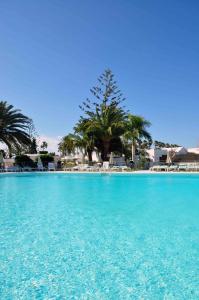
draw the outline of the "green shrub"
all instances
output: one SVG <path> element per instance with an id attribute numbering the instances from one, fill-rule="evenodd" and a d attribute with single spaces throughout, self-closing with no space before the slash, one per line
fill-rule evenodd
<path id="1" fill-rule="evenodd" d="M 40 155 L 41 160 L 44 167 L 47 167 L 49 162 L 54 162 L 54 156 L 53 156 L 49 154 L 44 154 Z"/>
<path id="2" fill-rule="evenodd" d="M 64 161 L 61 165 L 62 167 L 67 168 L 71 168 L 76 166 L 75 162 L 73 161 Z"/>
<path id="3" fill-rule="evenodd" d="M 19 155 L 15 157 L 15 164 L 21 167 L 32 167 L 32 168 L 36 166 L 36 164 L 29 156 L 25 155 Z"/>
<path id="4" fill-rule="evenodd" d="M 44 154 L 48 154 L 48 151 L 38 151 L 40 152 L 38 153 L 43 155 Z"/>
<path id="5" fill-rule="evenodd" d="M 49 152 L 48 154 L 54 157 L 55 156 L 55 152 Z"/>

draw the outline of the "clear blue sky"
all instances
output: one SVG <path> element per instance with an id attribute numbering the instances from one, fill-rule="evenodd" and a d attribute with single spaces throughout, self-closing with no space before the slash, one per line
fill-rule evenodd
<path id="1" fill-rule="evenodd" d="M 65 0 L 48 0 L 22 1 L 0 0 L 0 98 L 5 100 L 19 108 L 33 119 L 39 134 L 54 137 L 63 135 L 71 130 L 80 115 L 79 105 L 86 97 L 90 96 L 89 89 L 96 83 L 96 79 L 106 67 L 111 68 L 115 75 L 119 86 L 126 97 L 126 106 L 133 113 L 142 115 L 152 122 L 151 131 L 154 139 L 190 146 L 195 146 L 199 145 L 199 20 L 199 2 L 195 0 L 156 0 L 100 0 L 69 1 Z"/>

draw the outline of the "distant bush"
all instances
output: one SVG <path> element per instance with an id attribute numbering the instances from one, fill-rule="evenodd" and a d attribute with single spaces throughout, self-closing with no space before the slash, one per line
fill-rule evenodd
<path id="1" fill-rule="evenodd" d="M 1 154 L 2 152 L 3 158 L 6 158 L 6 152 L 2 149 L 0 149 Z"/>
<path id="2" fill-rule="evenodd" d="M 54 156 L 50 154 L 41 154 L 40 156 L 42 163 L 44 167 L 47 167 L 49 162 L 54 162 Z"/>
<path id="3" fill-rule="evenodd" d="M 55 152 L 49 152 L 48 154 L 54 157 L 55 156 Z"/>
<path id="4" fill-rule="evenodd" d="M 61 161 L 57 161 L 57 169 L 61 169 L 62 166 Z"/>
<path id="5" fill-rule="evenodd" d="M 32 168 L 36 166 L 36 164 L 29 156 L 25 155 L 19 155 L 15 157 L 15 164 L 21 167 L 32 167 Z"/>
<path id="6" fill-rule="evenodd" d="M 67 168 L 71 168 L 76 166 L 75 162 L 73 161 L 63 161 L 65 162 L 61 163 L 61 167 Z"/>
<path id="7" fill-rule="evenodd" d="M 48 154 L 48 151 L 39 151 L 39 154 Z"/>

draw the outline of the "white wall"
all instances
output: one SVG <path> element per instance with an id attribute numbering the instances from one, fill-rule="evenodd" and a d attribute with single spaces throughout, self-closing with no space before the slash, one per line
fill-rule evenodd
<path id="1" fill-rule="evenodd" d="M 149 154 L 149 159 L 151 160 L 152 164 L 155 163 L 159 163 L 160 159 L 161 156 L 166 155 L 171 151 L 175 151 L 176 155 L 181 154 L 186 154 L 188 150 L 186 148 L 182 147 L 178 147 L 174 148 L 159 148 L 151 149 L 147 150 L 148 156 Z M 198 150 L 199 152 L 199 148 L 197 148 Z"/>
<path id="2" fill-rule="evenodd" d="M 199 154 L 199 148 L 188 148 L 187 151 L 192 153 Z"/>

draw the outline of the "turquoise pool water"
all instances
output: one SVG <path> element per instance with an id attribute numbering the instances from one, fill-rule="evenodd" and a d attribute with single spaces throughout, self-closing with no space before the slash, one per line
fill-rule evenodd
<path id="1" fill-rule="evenodd" d="M 18 300 L 23 299 L 93 299 L 141 299 L 151 300 L 162 299 L 199 299 L 199 176 L 178 174 L 142 175 L 59 174 L 0 174 L 0 299 Z"/>

